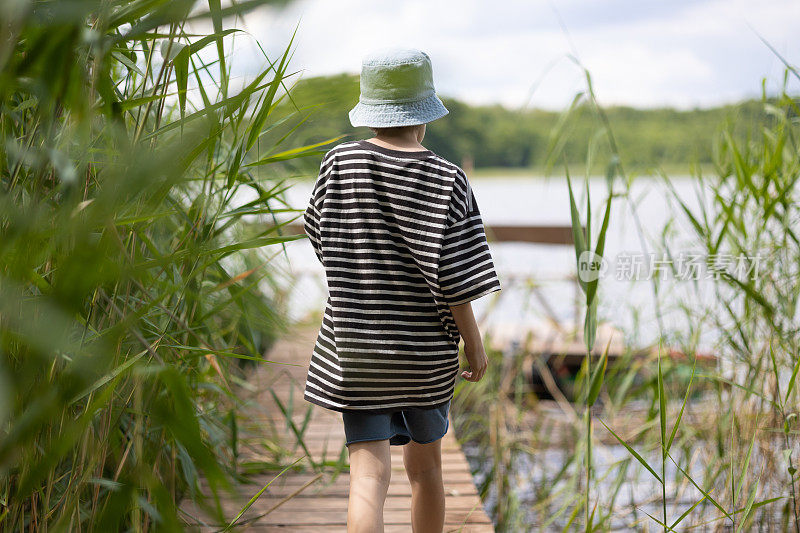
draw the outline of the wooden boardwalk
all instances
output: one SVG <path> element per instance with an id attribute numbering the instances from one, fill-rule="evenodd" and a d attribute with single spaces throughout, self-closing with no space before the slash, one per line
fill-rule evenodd
<path id="1" fill-rule="evenodd" d="M 314 468 L 307 457 L 300 460 L 297 466 L 304 465 L 303 471 L 289 470 L 275 479 L 261 496 L 238 521 L 237 531 L 314 533 L 345 533 L 349 482 L 348 459 L 340 413 L 311 404 L 302 398 L 307 367 L 317 330 L 307 327 L 278 342 L 266 359 L 297 365 L 273 364 L 260 364 L 249 381 L 253 388 L 256 427 L 242 428 L 242 447 L 240 459 L 245 462 L 275 461 L 274 455 L 264 448 L 264 443 L 277 440 L 289 449 L 290 455 L 282 458 L 279 464 L 288 465 L 305 455 L 306 449 L 316 464 L 326 463 L 325 468 Z M 450 427 L 442 442 L 444 484 L 446 496 L 445 532 L 483 533 L 494 531 L 492 523 L 484 511 L 464 455 L 454 436 L 451 416 Z M 403 467 L 401 446 L 392 446 L 392 477 L 384 511 L 385 533 L 411 532 L 410 517 L 411 489 Z M 239 487 L 240 497 L 225 496 L 223 507 L 227 520 L 233 519 L 253 495 L 278 474 L 277 470 L 251 476 L 253 484 Z M 303 434 L 304 450 L 270 391 L 270 387 L 284 408 L 291 412 L 295 427 L 300 431 L 310 405 L 311 415 Z M 181 507 L 188 515 L 205 521 L 204 514 L 189 501 Z M 189 527 L 195 531 L 218 531 L 221 527 L 209 525 Z"/>

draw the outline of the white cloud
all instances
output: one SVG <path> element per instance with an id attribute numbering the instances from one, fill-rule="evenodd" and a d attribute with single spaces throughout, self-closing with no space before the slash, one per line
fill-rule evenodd
<path id="1" fill-rule="evenodd" d="M 272 58 L 284 50 L 299 20 L 292 70 L 302 69 L 304 77 L 360 70 L 360 58 L 372 48 L 393 44 L 413 46 L 427 51 L 432 56 L 438 92 L 474 103 L 501 103 L 512 108 L 525 104 L 532 86 L 536 87 L 530 106 L 562 109 L 583 86 L 581 71 L 565 57 L 571 52 L 570 39 L 584 64 L 590 69 L 601 102 L 645 106 L 705 106 L 756 95 L 763 75 L 780 80 L 783 66 L 754 33 L 758 31 L 791 60 L 800 61 L 800 33 L 794 29 L 800 17 L 800 3 L 789 0 L 675 0 L 671 3 L 653 2 L 570 0 L 552 4 L 546 1 L 498 0 L 490 4 L 482 0 L 406 0 L 402 2 L 376 2 L 372 0 L 300 0 L 283 9 L 265 8 L 245 16 L 244 24 Z M 239 72 L 255 71 L 265 64 L 254 44 L 241 41 L 235 57 Z M 569 41 L 558 23 L 560 15 L 569 32 Z"/>

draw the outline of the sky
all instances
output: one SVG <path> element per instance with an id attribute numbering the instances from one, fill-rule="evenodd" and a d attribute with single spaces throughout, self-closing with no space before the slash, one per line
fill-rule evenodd
<path id="1" fill-rule="evenodd" d="M 431 57 L 437 93 L 475 104 L 500 104 L 511 109 L 527 107 L 562 110 L 587 83 L 577 59 L 589 72 L 600 104 L 679 108 L 708 107 L 760 96 L 762 79 L 766 77 L 768 92 L 774 92 L 783 82 L 784 64 L 760 39 L 765 38 L 789 63 L 800 64 L 800 0 L 674 0 L 668 1 L 574 0 L 415 0 L 391 1 L 369 0 L 296 0 L 283 8 L 265 7 L 249 13 L 236 25 L 250 34 L 236 39 L 235 63 L 243 77 L 263 69 L 266 61 L 255 40 L 271 60 L 284 50 L 297 27 L 290 70 L 303 77 L 360 71 L 362 57 L 373 49 L 394 44 L 423 50 Z"/>

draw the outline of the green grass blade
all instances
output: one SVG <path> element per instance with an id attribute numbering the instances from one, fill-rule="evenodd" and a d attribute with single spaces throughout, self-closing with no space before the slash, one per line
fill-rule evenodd
<path id="1" fill-rule="evenodd" d="M 637 461 L 651 473 L 655 479 L 661 483 L 662 481 L 659 475 L 655 471 L 639 453 L 630 446 L 609 427 L 605 423 L 602 419 L 598 419 L 610 433 L 616 438 Z"/>
<path id="2" fill-rule="evenodd" d="M 610 338 L 606 347 L 596 368 L 593 372 L 589 394 L 589 397 L 587 403 L 590 406 L 594 405 L 602 386 L 607 364 L 607 358 L 611 340 Z"/>
<path id="3" fill-rule="evenodd" d="M 323 146 L 328 145 L 344 137 L 344 135 L 341 135 L 316 143 L 295 148 L 267 156 L 257 161 L 243 165 L 246 167 L 262 166 L 268 164 L 295 158 L 301 156 L 320 155 L 319 151 L 313 149 Z"/>
<path id="4" fill-rule="evenodd" d="M 753 433 L 745 459 L 740 472 L 738 481 L 736 495 L 733 497 L 737 499 L 737 495 L 741 493 L 751 458 L 754 444 L 756 437 L 758 433 L 757 427 L 758 421 L 758 416 L 755 421 L 756 429 Z"/>
<path id="5" fill-rule="evenodd" d="M 752 509 L 757 491 L 759 485 L 759 481 L 757 480 L 750 492 L 744 511 L 742 518 L 736 530 L 737 533 L 741 531 L 748 519 Z"/>
<path id="6" fill-rule="evenodd" d="M 230 521 L 222 531 L 225 532 L 230 531 L 247 510 L 258 500 L 271 484 L 288 470 L 294 466 L 306 456 L 303 456 L 294 461 L 294 462 L 286 467 L 266 484 L 253 496 L 250 499 L 234 518 Z"/>
<path id="7" fill-rule="evenodd" d="M 670 530 L 674 530 L 676 526 L 686 518 L 686 517 L 690 515 L 693 510 L 704 501 L 706 500 L 706 496 L 704 496 L 696 502 L 688 509 L 677 518 L 669 527 Z"/>
<path id="8" fill-rule="evenodd" d="M 580 220 L 580 216 L 576 205 L 568 170 L 566 170 L 566 176 L 568 187 L 570 206 L 570 210 L 572 230 L 577 267 L 580 268 L 580 257 L 587 248 L 586 242 L 582 225 Z M 586 284 L 578 275 L 578 282 L 585 293 L 586 291 Z"/>
<path id="9" fill-rule="evenodd" d="M 252 122 L 246 144 L 246 150 L 249 151 L 253 146 L 260 135 L 271 109 L 273 99 L 283 79 L 288 66 L 287 62 L 290 49 L 296 35 L 296 29 L 291 39 L 278 64 L 274 69 L 274 78 L 268 84 L 266 93 L 263 99 L 260 103 L 260 108 Z"/>
<path id="10" fill-rule="evenodd" d="M 660 347 L 659 350 L 657 365 L 657 378 L 659 410 L 660 437 L 662 445 L 662 457 L 666 452 L 666 444 L 667 440 L 666 433 L 666 414 L 667 407 L 666 392 L 664 386 L 663 374 L 661 362 L 662 356 Z"/>
<path id="11" fill-rule="evenodd" d="M 795 356 L 796 360 L 793 369 L 788 385 L 786 394 L 784 399 L 784 403 L 789 403 L 789 398 L 795 386 L 797 378 L 798 370 L 800 370 L 800 354 Z"/>
<path id="12" fill-rule="evenodd" d="M 591 245 L 592 240 L 591 235 L 591 205 L 590 198 L 589 181 L 586 177 L 584 180 L 585 191 L 586 209 L 585 243 L 586 247 L 588 250 Z"/>
<path id="13" fill-rule="evenodd" d="M 602 258 L 604 253 L 605 241 L 610 219 L 612 198 L 610 194 L 606 201 L 606 207 L 595 251 L 596 257 L 598 259 Z M 591 303 L 594 300 L 599 282 L 599 277 L 590 281 L 587 285 L 587 301 Z"/>
<path id="14" fill-rule="evenodd" d="M 695 355 L 692 370 L 686 392 L 679 412 L 675 422 L 671 433 L 666 445 L 665 450 L 666 454 L 670 450 L 678 429 L 681 423 L 683 414 L 689 398 L 692 383 L 695 373 L 697 358 L 696 353 Z"/>
<path id="15" fill-rule="evenodd" d="M 595 300 L 586 306 L 586 314 L 584 322 L 584 338 L 587 355 L 592 351 L 596 337 L 597 321 L 597 301 Z"/>
<path id="16" fill-rule="evenodd" d="M 671 455 L 671 454 L 666 455 L 671 459 L 676 468 L 682 473 L 685 478 L 689 480 L 696 489 L 702 493 L 704 497 L 714 505 L 718 510 L 724 514 L 724 516 L 732 520 L 733 520 L 731 514 L 726 511 L 710 494 L 711 490 L 707 491 L 701 488 L 695 481 L 684 469 L 680 467 Z"/>

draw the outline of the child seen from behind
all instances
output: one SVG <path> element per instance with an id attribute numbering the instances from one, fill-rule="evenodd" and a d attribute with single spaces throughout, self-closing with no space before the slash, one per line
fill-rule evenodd
<path id="1" fill-rule="evenodd" d="M 348 114 L 353 126 L 368 126 L 375 135 L 372 139 L 339 143 L 325 154 L 304 218 L 305 230 L 326 275 L 329 295 L 307 374 L 303 399 L 327 409 L 341 412 L 350 462 L 348 532 L 383 532 L 383 506 L 391 479 L 390 445 L 403 445 L 404 464 L 412 490 L 412 525 L 414 533 L 442 532 L 445 504 L 441 465 L 441 439 L 449 429 L 449 409 L 457 377 L 477 383 L 485 374 L 488 362 L 470 301 L 501 289 L 488 246 L 477 202 L 463 169 L 421 145 L 427 124 L 449 113 L 434 91 L 430 56 L 416 49 L 384 48 L 362 58 L 359 102 Z M 458 355 L 461 338 L 469 369 L 460 371 Z"/>

